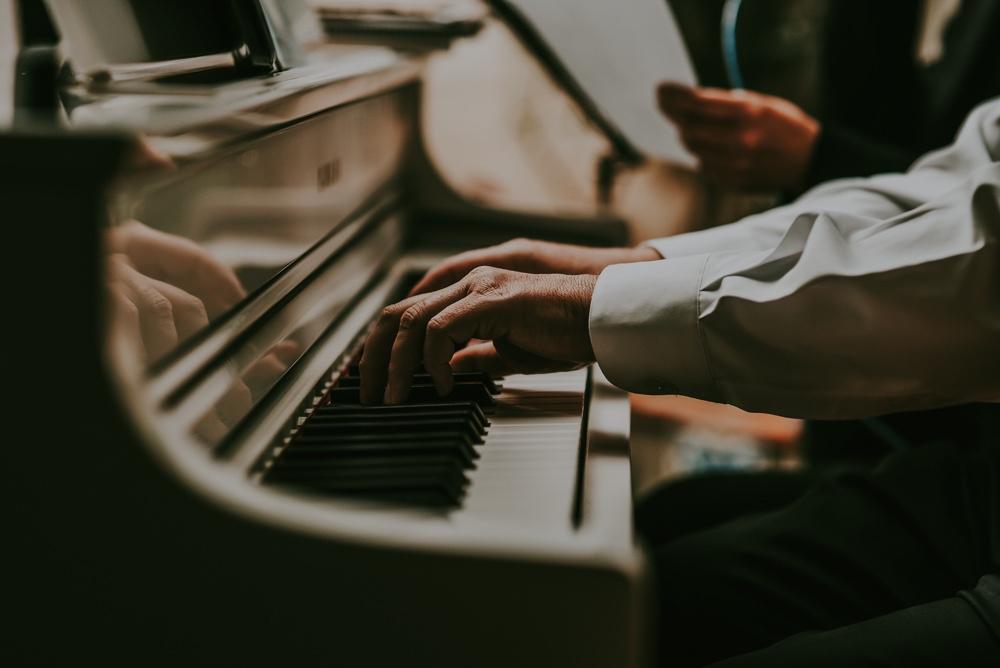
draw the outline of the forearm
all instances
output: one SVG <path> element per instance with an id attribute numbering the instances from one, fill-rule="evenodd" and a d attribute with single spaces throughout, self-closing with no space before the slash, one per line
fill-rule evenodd
<path id="1" fill-rule="evenodd" d="M 999 172 L 916 217 L 908 213 L 889 221 L 876 233 L 853 235 L 848 231 L 860 221 L 829 214 L 801 215 L 774 252 L 691 256 L 650 263 L 609 267 L 598 281 L 591 310 L 591 337 L 597 360 L 612 381 L 630 390 L 646 393 L 679 393 L 756 410 L 800 417 L 847 418 L 1000 397 L 1000 286 L 995 279 L 1000 267 L 996 207 L 1000 205 Z M 961 220 L 973 202 L 974 221 Z"/>

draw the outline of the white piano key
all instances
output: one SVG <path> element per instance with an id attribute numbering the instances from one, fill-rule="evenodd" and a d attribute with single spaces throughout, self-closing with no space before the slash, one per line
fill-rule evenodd
<path id="1" fill-rule="evenodd" d="M 505 379 L 485 442 L 479 449 L 481 456 L 476 469 L 469 473 L 470 486 L 461 508 L 452 513 L 451 520 L 457 524 L 490 520 L 507 523 L 515 522 L 526 529 L 563 532 L 572 531 L 572 516 L 576 492 L 583 411 L 587 372 L 582 370 L 537 376 L 513 376 Z"/>

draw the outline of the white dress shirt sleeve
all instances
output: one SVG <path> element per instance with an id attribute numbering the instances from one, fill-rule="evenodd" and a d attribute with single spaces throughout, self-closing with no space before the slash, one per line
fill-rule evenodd
<path id="1" fill-rule="evenodd" d="M 607 267 L 597 283 L 591 307 L 590 334 L 598 363 L 611 381 L 628 390 L 645 393 L 679 393 L 756 410 L 801 417 L 846 418 L 1000 398 L 1000 163 L 1000 100 L 976 109 L 951 147 L 924 157 L 906 174 L 834 182 L 811 191 L 795 203 L 723 228 L 651 242 L 666 260 Z"/>

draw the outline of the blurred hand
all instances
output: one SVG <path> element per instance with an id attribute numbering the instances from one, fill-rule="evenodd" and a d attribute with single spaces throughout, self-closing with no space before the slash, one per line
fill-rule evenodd
<path id="1" fill-rule="evenodd" d="M 512 372 L 528 373 L 570 369 L 594 360 L 588 326 L 590 303 L 597 277 L 592 275 L 530 274 L 488 267 L 478 267 L 456 283 L 432 293 L 416 295 L 385 309 L 367 339 L 361 361 L 361 398 L 364 403 L 402 403 L 408 395 L 413 375 L 422 363 L 432 378 L 439 395 L 447 395 L 453 387 L 452 363 L 462 369 L 481 368 L 495 373 Z M 472 339 L 485 341 L 463 349 L 457 356 L 455 352 Z"/>
<path id="2" fill-rule="evenodd" d="M 516 239 L 496 246 L 467 252 L 451 257 L 429 271 L 425 277 L 411 290 L 410 295 L 422 294 L 443 288 L 456 282 L 478 267 L 491 267 L 529 273 L 591 274 L 598 275 L 608 265 L 663 259 L 656 251 L 646 247 L 624 248 L 597 248 L 523 239 Z"/>
<path id="3" fill-rule="evenodd" d="M 821 127 L 820 123 L 791 102 L 777 97 L 741 90 L 737 91 L 709 88 L 694 88 L 665 82 L 658 89 L 659 105 L 664 114 L 677 125 L 685 145 L 700 161 L 702 170 L 706 177 L 721 184 L 746 188 L 789 189 L 800 186 L 807 172 Z"/>
<path id="4" fill-rule="evenodd" d="M 127 256 L 130 263 L 141 273 L 151 278 L 177 287 L 201 300 L 209 317 L 214 318 L 241 300 L 245 296 L 245 292 L 234 272 L 213 257 L 199 245 L 188 239 L 153 229 L 137 221 L 131 221 L 110 230 L 108 240 L 109 251 Z"/>
<path id="5" fill-rule="evenodd" d="M 138 271 L 127 256 L 117 253 L 108 257 L 108 284 L 114 317 L 128 328 L 133 340 L 139 343 L 146 362 L 153 362 L 172 350 L 180 343 L 206 326 L 209 321 L 205 307 L 199 299 L 179 288 L 149 277 Z"/>

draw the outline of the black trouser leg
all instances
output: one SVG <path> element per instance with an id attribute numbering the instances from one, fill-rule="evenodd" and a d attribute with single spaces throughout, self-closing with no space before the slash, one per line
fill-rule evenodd
<path id="1" fill-rule="evenodd" d="M 806 493 L 819 479 L 819 474 L 805 470 L 793 472 L 715 472 L 696 475 L 666 484 L 646 495 L 639 503 L 635 512 L 636 532 L 649 545 L 660 545 L 694 532 L 704 530 L 743 517 L 785 508 Z"/>
<path id="2" fill-rule="evenodd" d="M 912 607 L 848 626 L 828 631 L 801 633 L 768 648 L 713 664 L 712 668 L 842 668 L 846 666 L 857 668 L 993 668 L 1000 665 L 1000 621 L 1000 577 L 986 576 L 975 590 L 943 600 Z M 970 599 L 985 598 L 984 604 L 992 609 L 979 609 Z"/>
<path id="3" fill-rule="evenodd" d="M 661 608 L 660 635 L 663 663 L 674 667 L 700 665 L 764 648 L 799 633 L 834 630 L 912 607 L 949 599 L 960 589 L 972 589 L 985 574 L 1000 572 L 1000 454 L 994 449 L 961 450 L 944 446 L 929 446 L 891 457 L 875 471 L 835 475 L 815 485 L 809 492 L 782 510 L 746 517 L 651 547 Z"/>

